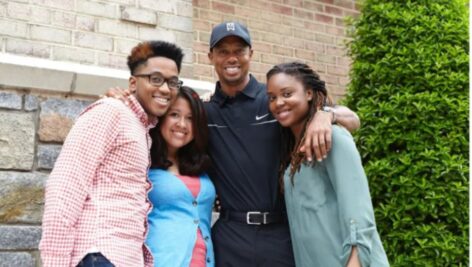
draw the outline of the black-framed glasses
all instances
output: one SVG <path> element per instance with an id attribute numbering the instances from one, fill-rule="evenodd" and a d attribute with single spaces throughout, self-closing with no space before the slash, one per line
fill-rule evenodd
<path id="1" fill-rule="evenodd" d="M 176 77 L 167 78 L 167 80 L 161 73 L 157 72 L 152 72 L 154 73 L 146 74 L 136 74 L 132 76 L 139 77 L 147 77 L 149 81 L 150 84 L 157 87 L 161 87 L 166 81 L 167 85 L 170 89 L 177 90 L 181 88 L 183 84 L 183 82 Z"/>

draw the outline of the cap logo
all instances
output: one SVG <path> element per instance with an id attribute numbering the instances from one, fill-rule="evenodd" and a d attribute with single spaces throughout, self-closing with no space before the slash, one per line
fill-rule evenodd
<path id="1" fill-rule="evenodd" d="M 231 22 L 232 23 L 226 23 L 226 30 L 229 31 L 235 31 L 235 24 Z"/>

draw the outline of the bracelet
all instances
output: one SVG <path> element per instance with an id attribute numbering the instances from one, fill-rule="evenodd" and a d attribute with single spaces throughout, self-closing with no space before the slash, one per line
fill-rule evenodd
<path id="1" fill-rule="evenodd" d="M 337 117 L 336 119 L 336 113 L 334 108 L 329 106 L 323 106 L 323 108 L 321 110 L 325 112 L 329 112 L 332 113 L 332 118 L 331 123 L 334 124 L 335 124 L 337 120 L 336 121 Z"/>

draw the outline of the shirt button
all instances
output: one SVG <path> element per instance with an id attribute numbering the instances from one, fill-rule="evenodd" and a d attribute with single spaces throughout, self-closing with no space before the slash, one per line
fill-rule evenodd
<path id="1" fill-rule="evenodd" d="M 210 262 L 210 258 L 208 256 L 207 261 L 208 262 Z"/>
<path id="2" fill-rule="evenodd" d="M 209 239 L 209 237 L 207 236 L 203 239 L 206 241 L 210 240 Z"/>
<path id="3" fill-rule="evenodd" d="M 199 220 L 194 220 L 194 224 L 198 224 L 199 222 Z"/>
<path id="4" fill-rule="evenodd" d="M 192 202 L 193 206 L 197 206 L 197 204 L 198 204 L 196 200 L 195 200 Z"/>
<path id="5" fill-rule="evenodd" d="M 355 220 L 353 219 L 351 219 L 350 223 L 353 224 L 355 224 Z"/>

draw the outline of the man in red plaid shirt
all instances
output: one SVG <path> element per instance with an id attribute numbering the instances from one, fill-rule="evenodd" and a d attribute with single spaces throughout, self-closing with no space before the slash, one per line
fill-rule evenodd
<path id="1" fill-rule="evenodd" d="M 111 98 L 101 99 L 85 109 L 77 120 L 64 143 L 61 153 L 49 178 L 46 186 L 45 207 L 42 238 L 39 246 L 44 267 L 92 266 L 152 266 L 153 258 L 144 244 L 147 228 L 146 218 L 150 205 L 146 195 L 151 186 L 147 179 L 147 173 L 150 163 L 149 154 L 151 140 L 147 131 L 157 123 L 157 118 L 166 112 L 182 83 L 178 78 L 183 56 L 182 50 L 173 44 L 159 41 L 142 42 L 134 48 L 127 60 L 131 73 L 129 80 L 129 89 L 132 93 L 126 104 L 122 101 Z"/>

